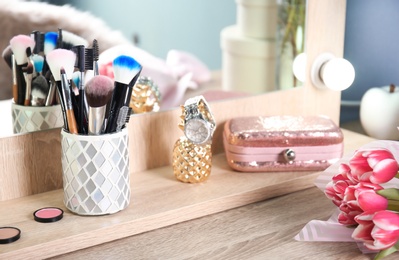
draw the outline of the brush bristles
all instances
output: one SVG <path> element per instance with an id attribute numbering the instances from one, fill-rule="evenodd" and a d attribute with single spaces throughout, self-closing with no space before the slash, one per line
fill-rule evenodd
<path id="1" fill-rule="evenodd" d="M 24 64 L 28 62 L 28 59 L 26 53 L 27 48 L 29 47 L 33 49 L 35 45 L 35 41 L 30 37 L 26 35 L 20 35 L 14 36 L 10 41 L 11 48 L 16 60 L 16 64 L 20 65 Z"/>
<path id="2" fill-rule="evenodd" d="M 24 73 L 31 74 L 33 73 L 34 69 L 33 65 L 30 63 L 28 63 L 27 66 L 22 68 L 22 70 Z"/>
<path id="3" fill-rule="evenodd" d="M 119 82 L 128 85 L 141 69 L 141 65 L 135 60 L 132 57 L 124 55 L 120 55 L 122 56 L 119 56 L 113 60 L 113 66 L 114 78 L 116 82 Z"/>
<path id="4" fill-rule="evenodd" d="M 85 92 L 88 104 L 91 107 L 101 107 L 107 104 L 111 97 L 114 89 L 114 84 L 113 80 L 106 76 L 102 75 L 97 75 L 90 79 L 86 84 L 85 88 Z"/>
<path id="5" fill-rule="evenodd" d="M 3 50 L 2 55 L 2 56 L 5 61 L 9 67 L 10 68 L 12 68 L 12 57 L 13 53 L 11 47 L 11 45 L 9 45 Z"/>
<path id="6" fill-rule="evenodd" d="M 43 68 L 44 62 L 44 57 L 40 55 L 35 54 L 35 55 L 32 56 L 32 59 L 35 70 L 37 73 L 41 73 Z"/>
<path id="7" fill-rule="evenodd" d="M 44 106 L 48 94 L 49 88 L 49 86 L 47 80 L 41 75 L 39 75 L 32 80 L 32 87 L 31 96 L 32 96 L 31 101 L 33 106 Z"/>
<path id="8" fill-rule="evenodd" d="M 72 76 L 72 80 L 76 87 L 79 87 L 80 82 L 81 78 L 81 73 L 79 71 L 75 71 Z"/>
<path id="9" fill-rule="evenodd" d="M 64 67 L 68 79 L 71 79 L 73 74 L 76 57 L 75 53 L 72 51 L 64 49 L 56 49 L 52 51 L 46 56 L 47 62 L 50 68 L 52 74 L 56 82 L 61 80 L 60 69 Z"/>
<path id="10" fill-rule="evenodd" d="M 84 65 L 86 70 L 93 70 L 93 60 L 94 62 L 93 55 L 93 49 L 91 48 L 86 48 L 85 51 L 85 63 Z"/>
<path id="11" fill-rule="evenodd" d="M 89 46 L 88 45 L 88 41 L 85 39 L 71 32 L 64 30 L 62 31 L 63 41 L 63 48 L 67 49 L 71 49 L 73 46 L 82 45 L 85 47 Z"/>
<path id="12" fill-rule="evenodd" d="M 96 39 L 94 39 L 93 42 L 92 46 L 93 52 L 93 60 L 98 61 L 99 57 L 99 47 L 98 43 Z"/>
<path id="13" fill-rule="evenodd" d="M 54 32 L 46 32 L 44 38 L 44 45 L 43 50 L 45 55 L 49 54 L 48 53 L 56 48 L 58 36 L 58 33 Z"/>

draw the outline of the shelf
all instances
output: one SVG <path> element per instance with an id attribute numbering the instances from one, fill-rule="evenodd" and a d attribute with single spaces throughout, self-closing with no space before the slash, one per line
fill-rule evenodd
<path id="1" fill-rule="evenodd" d="M 213 157 L 213 166 L 211 176 L 206 182 L 197 184 L 188 184 L 177 181 L 173 175 L 171 167 L 164 167 L 132 174 L 131 182 L 131 202 L 128 208 L 116 214 L 92 217 L 76 215 L 68 211 L 63 204 L 63 194 L 62 189 L 0 202 L 1 211 L 0 220 L 0 226 L 12 226 L 20 228 L 22 232 L 20 239 L 12 244 L 0 245 L 0 259 L 12 259 L 43 258 L 55 256 L 167 226 L 263 200 L 273 197 L 305 189 L 314 186 L 314 180 L 320 172 L 297 172 L 243 173 L 231 171 L 227 164 L 224 154 L 219 154 Z M 37 209 L 49 206 L 59 207 L 65 210 L 64 217 L 61 221 L 52 223 L 38 223 L 33 220 L 33 212 Z M 344 130 L 346 151 L 352 150 L 372 139 Z"/>

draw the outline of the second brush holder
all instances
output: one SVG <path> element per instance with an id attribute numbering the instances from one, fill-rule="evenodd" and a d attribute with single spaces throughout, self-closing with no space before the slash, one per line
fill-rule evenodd
<path id="1" fill-rule="evenodd" d="M 26 106 L 15 104 L 13 101 L 11 104 L 13 127 L 13 133 L 24 133 L 37 131 L 49 129 L 62 127 L 64 125 L 62 113 L 60 105 L 48 106 Z"/>
<path id="2" fill-rule="evenodd" d="M 130 199 L 129 158 L 128 141 L 128 132 L 126 128 L 119 132 L 110 134 L 92 136 L 71 134 L 62 129 L 61 133 L 62 161 L 63 177 L 64 203 L 69 210 L 80 215 L 97 215 L 112 214 L 124 209 L 129 205 Z"/>

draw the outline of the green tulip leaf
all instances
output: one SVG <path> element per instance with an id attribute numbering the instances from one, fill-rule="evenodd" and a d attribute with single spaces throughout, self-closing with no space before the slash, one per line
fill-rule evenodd
<path id="1" fill-rule="evenodd" d="M 399 189 L 393 188 L 390 188 L 386 189 L 378 190 L 377 193 L 378 194 L 390 200 L 395 200 L 399 201 Z"/>
<path id="2" fill-rule="evenodd" d="M 378 260 L 383 258 L 397 251 L 396 245 L 393 246 L 387 249 L 382 250 L 375 256 L 374 260 Z"/>

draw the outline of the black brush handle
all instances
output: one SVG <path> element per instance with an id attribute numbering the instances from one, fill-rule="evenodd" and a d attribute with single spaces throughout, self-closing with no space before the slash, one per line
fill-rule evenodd
<path id="1" fill-rule="evenodd" d="M 65 101 L 65 97 L 63 96 L 62 85 L 61 81 L 57 81 L 56 83 L 57 87 L 57 92 L 59 97 L 62 113 L 63 114 L 64 128 L 67 131 L 69 131 L 67 116 L 66 111 L 65 104 L 64 99 Z"/>
<path id="2" fill-rule="evenodd" d="M 125 101 L 129 87 L 128 85 L 119 82 L 115 82 L 115 86 L 111 99 L 109 113 L 106 126 L 105 133 L 110 133 L 115 132 L 117 128 L 117 124 L 118 114 L 121 107 L 124 106 Z"/>
<path id="3" fill-rule="evenodd" d="M 27 62 L 26 64 L 16 66 L 16 74 L 18 93 L 18 97 L 17 101 L 13 101 L 17 104 L 22 105 L 24 104 L 26 89 L 26 83 L 22 68 L 27 66 Z"/>
<path id="4" fill-rule="evenodd" d="M 140 75 L 141 71 L 141 68 L 140 70 L 136 75 L 131 81 L 129 84 L 129 87 L 125 102 L 125 106 L 130 107 L 130 103 L 132 94 L 133 88 L 137 81 Z"/>
<path id="5" fill-rule="evenodd" d="M 79 120 L 78 118 L 79 126 L 78 124 L 79 129 L 79 133 L 86 134 L 88 133 L 88 123 L 87 110 L 85 109 L 86 105 L 84 89 L 79 89 Z"/>

